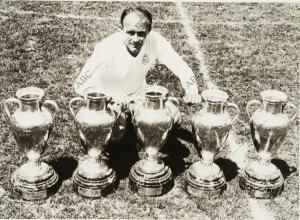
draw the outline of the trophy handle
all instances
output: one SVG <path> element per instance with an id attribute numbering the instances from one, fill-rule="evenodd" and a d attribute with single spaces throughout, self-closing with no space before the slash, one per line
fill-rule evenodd
<path id="1" fill-rule="evenodd" d="M 108 109 L 115 114 L 115 122 L 113 123 L 116 123 L 117 119 L 118 119 L 122 112 L 121 108 L 119 109 L 115 108 L 113 104 L 109 103 L 108 102 L 107 107 Z"/>
<path id="2" fill-rule="evenodd" d="M 11 113 L 9 108 L 7 104 L 7 103 L 11 102 L 12 103 L 18 104 L 18 108 L 22 107 L 21 106 L 21 101 L 19 99 L 15 98 L 9 98 L 3 101 L 3 106 L 6 113 L 9 119 L 11 118 Z"/>
<path id="3" fill-rule="evenodd" d="M 176 104 L 178 108 L 179 104 L 180 106 L 179 100 L 175 97 L 166 97 L 165 101 L 170 101 Z"/>
<path id="4" fill-rule="evenodd" d="M 233 117 L 232 122 L 234 122 L 238 117 L 240 111 L 239 110 L 238 106 L 236 104 L 232 103 L 228 103 L 224 105 L 223 110 L 225 110 L 227 108 L 231 107 L 235 109 L 237 110 L 235 111 L 237 111 L 235 116 Z"/>
<path id="5" fill-rule="evenodd" d="M 169 101 L 175 104 L 177 108 L 178 107 L 179 107 L 180 104 L 178 99 L 175 97 L 167 97 L 164 99 L 164 103 L 165 102 Z M 167 109 L 168 109 L 172 116 L 173 121 L 173 125 L 175 122 L 175 117 L 174 117 L 172 109 L 167 105 L 165 105 Z"/>
<path id="6" fill-rule="evenodd" d="M 55 101 L 51 100 L 45 100 L 42 105 L 41 108 L 42 112 L 46 107 L 46 105 L 50 105 L 54 107 L 53 117 L 55 117 L 56 114 L 59 108 Z M 51 126 L 48 131 L 44 138 L 44 143 L 47 143 L 49 139 L 53 127 Z"/>
<path id="7" fill-rule="evenodd" d="M 249 119 L 251 118 L 251 114 L 249 110 L 249 107 L 254 104 L 259 104 L 262 108 L 262 103 L 260 101 L 256 100 L 252 100 L 248 102 L 246 108 L 246 109 Z"/>
<path id="8" fill-rule="evenodd" d="M 195 103 L 189 102 L 185 102 L 183 98 L 179 98 L 179 99 L 182 104 L 187 106 L 188 110 L 190 113 L 191 114 L 193 114 L 194 111 L 194 114 L 196 110 L 197 112 L 198 107 L 202 106 L 203 108 L 204 104 L 203 105 L 204 101 L 201 101 L 201 103 Z M 191 119 L 193 118 L 189 117 L 191 121 Z"/>
<path id="9" fill-rule="evenodd" d="M 52 100 L 45 100 L 42 105 L 41 109 L 45 109 L 43 108 L 47 107 L 45 106 L 49 104 L 54 107 L 54 110 L 53 115 L 55 116 L 57 112 L 59 109 L 59 108 L 56 102 Z"/>
<path id="10" fill-rule="evenodd" d="M 82 141 L 82 145 L 85 147 L 87 144 L 86 138 L 83 133 L 81 129 L 78 129 L 79 136 L 81 141 Z"/>
<path id="11" fill-rule="evenodd" d="M 85 99 L 81 97 L 74 97 L 74 98 L 70 100 L 69 104 L 69 108 L 72 115 L 75 120 L 76 113 L 75 115 L 75 112 L 73 108 L 72 105 L 74 102 L 81 101 L 85 102 Z"/>
<path id="12" fill-rule="evenodd" d="M 288 104 L 284 105 L 282 110 L 283 110 L 287 107 L 292 107 L 290 108 L 294 109 L 295 113 L 293 115 L 290 119 L 290 121 L 294 121 L 297 115 L 297 113 L 296 109 L 297 109 L 295 105 L 290 103 L 286 103 Z"/>
<path id="13" fill-rule="evenodd" d="M 144 103 L 144 99 L 142 97 L 136 96 L 132 96 L 134 97 L 130 97 L 128 103 L 128 108 L 132 116 L 134 115 L 134 111 L 136 106 L 130 107 L 129 105 L 130 103 L 135 104 L 137 104 L 137 101 L 142 101 L 140 102 Z"/>

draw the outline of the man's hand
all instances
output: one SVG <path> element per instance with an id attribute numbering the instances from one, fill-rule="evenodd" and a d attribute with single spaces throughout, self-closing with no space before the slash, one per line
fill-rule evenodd
<path id="1" fill-rule="evenodd" d="M 120 108 L 123 112 L 126 108 L 127 110 L 127 99 L 128 99 L 127 95 L 112 95 L 112 99 L 115 104 L 120 106 Z"/>
<path id="2" fill-rule="evenodd" d="M 185 93 L 184 97 L 183 98 L 184 102 L 194 104 L 201 104 L 202 100 L 202 99 L 201 95 L 197 92 L 192 92 L 194 93 Z"/>

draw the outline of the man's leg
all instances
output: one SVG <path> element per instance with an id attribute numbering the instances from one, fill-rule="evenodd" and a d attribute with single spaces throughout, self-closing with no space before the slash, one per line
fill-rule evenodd
<path id="1" fill-rule="evenodd" d="M 139 89 L 138 91 L 134 93 L 129 95 L 128 98 L 129 103 L 128 103 L 126 111 L 125 109 L 116 120 L 115 124 L 112 131 L 111 141 L 115 142 L 119 142 L 123 137 L 126 131 L 127 125 L 127 120 L 128 114 L 130 114 L 133 112 L 134 108 L 137 104 L 141 104 L 141 100 L 140 99 L 144 97 L 141 95 L 143 91 L 143 89 Z M 116 104 L 114 104 L 113 107 L 115 111 L 115 112 L 119 112 L 121 110 L 121 106 Z"/>
<path id="2" fill-rule="evenodd" d="M 121 114 L 119 116 L 116 120 L 112 130 L 112 135 L 110 140 L 114 142 L 119 142 L 123 137 L 126 131 L 126 120 L 127 116 L 125 112 L 121 112 Z M 114 105 L 114 108 L 116 112 L 117 115 L 119 111 L 122 111 L 121 110 L 119 105 Z"/>

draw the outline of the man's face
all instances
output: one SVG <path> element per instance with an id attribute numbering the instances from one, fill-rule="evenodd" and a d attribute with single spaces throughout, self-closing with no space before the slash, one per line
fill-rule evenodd
<path id="1" fill-rule="evenodd" d="M 123 23 L 123 31 L 126 35 L 126 39 L 125 43 L 128 51 L 132 56 L 137 56 L 141 49 L 148 33 L 147 26 L 147 18 L 135 12 L 132 12 L 125 17 Z"/>

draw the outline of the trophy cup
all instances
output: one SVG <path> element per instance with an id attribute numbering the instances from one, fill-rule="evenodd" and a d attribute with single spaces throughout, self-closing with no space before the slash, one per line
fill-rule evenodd
<path id="1" fill-rule="evenodd" d="M 73 185 L 74 191 L 83 196 L 83 197 L 94 198 L 105 196 L 115 190 L 117 186 L 117 179 L 115 171 L 111 168 L 108 167 L 106 158 L 104 152 L 111 137 L 114 124 L 118 116 L 111 104 L 111 98 L 106 95 L 100 90 L 95 87 L 90 87 L 85 92 L 85 98 L 77 97 L 73 98 L 69 103 L 69 107 L 72 115 L 74 118 L 81 142 L 87 152 L 87 154 L 84 160 L 79 162 L 79 164 L 73 176 Z M 82 106 L 75 114 L 72 104 L 79 101 L 83 102 L 86 105 Z"/>
<path id="2" fill-rule="evenodd" d="M 139 194 L 149 196 L 156 196 L 164 194 L 172 188 L 174 184 L 172 172 L 170 168 L 164 165 L 163 161 L 156 156 L 165 143 L 172 127 L 173 123 L 173 117 L 174 109 L 169 108 L 168 102 L 176 102 L 178 105 L 178 100 L 173 97 L 166 97 L 168 90 L 161 86 L 153 85 L 147 87 L 145 90 L 145 95 L 141 102 L 137 102 L 132 112 L 132 122 L 134 125 L 136 132 L 138 138 L 143 145 L 146 154 L 146 158 L 142 159 L 134 164 L 131 169 L 129 175 L 129 182 L 131 190 Z"/>
<path id="3" fill-rule="evenodd" d="M 192 164 L 186 172 L 185 175 L 187 191 L 190 194 L 197 197 L 204 195 L 211 196 L 219 196 L 226 188 L 226 181 L 223 172 L 218 165 L 214 163 L 214 157 L 224 144 L 227 138 L 233 122 L 238 117 L 239 111 L 238 107 L 232 103 L 226 103 L 228 96 L 224 91 L 213 89 L 206 89 L 201 94 L 205 102 L 204 108 L 197 112 L 192 117 L 192 127 L 194 136 L 197 142 L 197 150 L 202 158 L 198 161 Z M 230 107 L 236 109 L 236 114 L 232 120 L 226 109 Z"/>
<path id="4" fill-rule="evenodd" d="M 284 180 L 280 171 L 271 161 L 272 156 L 277 152 L 286 135 L 291 122 L 296 118 L 296 112 L 290 119 L 284 111 L 286 107 L 296 108 L 293 104 L 287 103 L 287 96 L 285 93 L 275 90 L 265 90 L 260 93 L 264 104 L 257 100 L 253 100 L 248 103 L 246 108 L 250 121 L 250 129 L 253 142 L 257 152 L 258 152 L 258 160 L 250 162 L 246 169 L 241 173 L 239 182 L 241 189 L 246 190 L 252 198 L 270 199 L 275 197 L 281 193 L 283 189 Z M 256 110 L 251 116 L 249 109 L 252 104 L 257 104 L 261 106 L 261 108 Z"/>
<path id="5" fill-rule="evenodd" d="M 25 153 L 28 159 L 28 162 L 24 164 L 15 171 L 11 178 L 11 181 L 13 185 L 13 190 L 25 200 L 38 200 L 47 198 L 51 192 L 51 188 L 58 180 L 58 176 L 52 167 L 41 161 L 41 155 L 45 151 L 53 126 L 53 119 L 50 112 L 46 109 L 45 105 L 52 105 L 54 108 L 54 113 L 58 111 L 58 106 L 54 101 L 50 100 L 41 101 L 44 95 L 44 91 L 42 89 L 34 87 L 28 87 L 17 90 L 16 95 L 17 98 L 10 98 L 3 101 L 3 107 L 8 117 L 11 128 L 19 149 Z M 12 115 L 10 111 L 8 103 L 14 103 L 18 105 L 18 107 Z"/>

